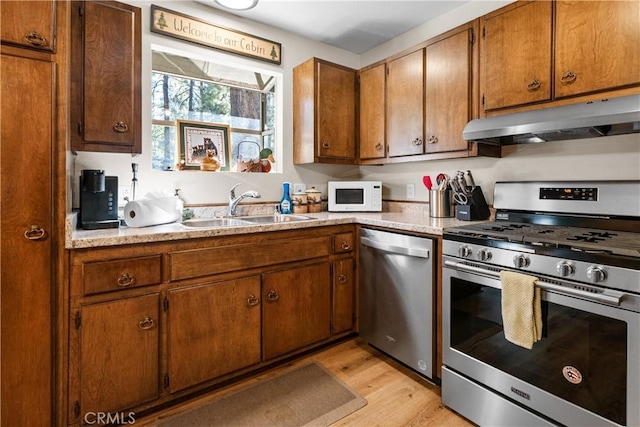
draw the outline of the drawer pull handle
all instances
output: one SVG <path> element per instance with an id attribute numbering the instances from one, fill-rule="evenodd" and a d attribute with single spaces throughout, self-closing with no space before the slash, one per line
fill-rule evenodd
<path id="1" fill-rule="evenodd" d="M 338 277 L 338 279 L 339 283 L 343 284 L 347 283 L 347 279 L 346 275 L 342 274 L 341 273 Z"/>
<path id="2" fill-rule="evenodd" d="M 39 240 L 44 239 L 46 235 L 46 231 L 43 229 L 38 226 L 40 225 L 31 225 L 31 229 L 24 232 L 24 236 L 26 239 L 33 240 Z"/>
<path id="3" fill-rule="evenodd" d="M 527 90 L 531 92 L 537 90 L 541 87 L 541 82 L 537 79 L 532 80 L 527 86 Z"/>
<path id="4" fill-rule="evenodd" d="M 34 46 L 41 47 L 46 45 L 48 40 L 36 32 L 29 32 L 31 33 L 27 33 L 24 37 L 26 41 L 30 44 Z"/>
<path id="5" fill-rule="evenodd" d="M 327 142 L 323 142 L 322 144 L 322 148 L 326 149 L 330 148 L 330 144 Z"/>
<path id="6" fill-rule="evenodd" d="M 423 142 L 421 138 L 416 138 L 410 143 L 415 146 L 419 146 L 422 145 Z"/>
<path id="7" fill-rule="evenodd" d="M 433 144 L 438 142 L 438 138 L 434 135 L 431 135 L 428 140 L 427 142 L 430 144 Z"/>
<path id="8" fill-rule="evenodd" d="M 250 308 L 251 307 L 258 305 L 260 301 L 255 295 L 251 294 L 247 299 L 247 304 Z"/>
<path id="9" fill-rule="evenodd" d="M 118 279 L 117 282 L 119 286 L 123 287 L 127 287 L 131 285 L 135 282 L 135 277 L 131 276 L 127 273 L 123 273 Z"/>
<path id="10" fill-rule="evenodd" d="M 116 123 L 113 126 L 114 131 L 119 133 L 123 133 L 128 131 L 128 125 L 124 122 L 121 121 Z"/>
<path id="11" fill-rule="evenodd" d="M 277 291 L 273 290 L 270 290 L 267 294 L 267 298 L 270 302 L 274 302 L 278 300 L 279 299 L 279 295 Z"/>
<path id="12" fill-rule="evenodd" d="M 341 245 L 341 248 L 344 250 L 349 250 L 351 247 L 350 243 L 347 241 L 343 241 Z"/>
<path id="13" fill-rule="evenodd" d="M 383 151 L 383 144 L 381 143 L 379 143 L 375 145 L 375 149 L 378 151 Z"/>
<path id="14" fill-rule="evenodd" d="M 151 317 L 147 316 L 145 316 L 139 323 L 139 327 L 144 330 L 148 330 L 153 328 L 155 326 L 155 322 Z"/>
<path id="15" fill-rule="evenodd" d="M 568 71 L 562 75 L 559 81 L 563 84 L 570 84 L 576 81 L 577 77 L 575 73 L 571 71 Z"/>

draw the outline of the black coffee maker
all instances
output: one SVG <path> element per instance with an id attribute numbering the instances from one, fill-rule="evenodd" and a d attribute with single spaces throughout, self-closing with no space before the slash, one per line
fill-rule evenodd
<path id="1" fill-rule="evenodd" d="M 114 176 L 105 176 L 104 170 L 82 170 L 79 187 L 80 189 L 80 197 L 79 226 L 84 229 L 92 230 L 94 229 L 119 228 L 118 211 L 118 177 Z"/>

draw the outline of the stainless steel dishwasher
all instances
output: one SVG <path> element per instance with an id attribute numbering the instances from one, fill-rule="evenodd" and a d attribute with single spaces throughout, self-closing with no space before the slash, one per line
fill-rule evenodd
<path id="1" fill-rule="evenodd" d="M 370 229 L 360 229 L 359 332 L 364 341 L 399 361 L 418 373 L 428 378 L 433 378 L 434 342 L 433 338 L 434 312 L 433 300 L 434 290 L 433 239 Z"/>

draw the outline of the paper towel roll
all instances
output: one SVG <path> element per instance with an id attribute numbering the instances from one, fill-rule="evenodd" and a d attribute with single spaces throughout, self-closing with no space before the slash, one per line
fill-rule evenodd
<path id="1" fill-rule="evenodd" d="M 177 197 L 171 196 L 152 199 L 147 199 L 128 202 L 124 208 L 124 220 L 128 227 L 143 227 L 164 224 L 174 222 L 182 218 L 182 201 Z"/>

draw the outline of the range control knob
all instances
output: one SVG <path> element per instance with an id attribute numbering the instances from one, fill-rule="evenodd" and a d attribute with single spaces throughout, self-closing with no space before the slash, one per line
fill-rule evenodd
<path id="1" fill-rule="evenodd" d="M 518 268 L 525 268 L 529 266 L 530 264 L 530 260 L 526 255 L 520 254 L 521 255 L 516 255 L 513 259 L 514 266 Z"/>
<path id="2" fill-rule="evenodd" d="M 601 266 L 597 266 L 593 265 L 588 268 L 586 272 L 587 278 L 593 283 L 597 283 L 606 281 L 607 275 L 606 270 Z"/>
<path id="3" fill-rule="evenodd" d="M 573 265 L 569 262 L 565 261 L 562 261 L 557 263 L 556 268 L 557 272 L 563 277 L 569 277 L 571 276 L 575 273 L 575 269 Z"/>
<path id="4" fill-rule="evenodd" d="M 478 251 L 478 259 L 482 261 L 487 261 L 491 259 L 492 255 L 493 254 L 489 251 L 490 250 L 485 248 Z"/>
<path id="5" fill-rule="evenodd" d="M 467 246 L 460 246 L 458 249 L 458 255 L 462 258 L 467 258 L 471 256 L 472 255 L 472 251 L 471 247 Z"/>

